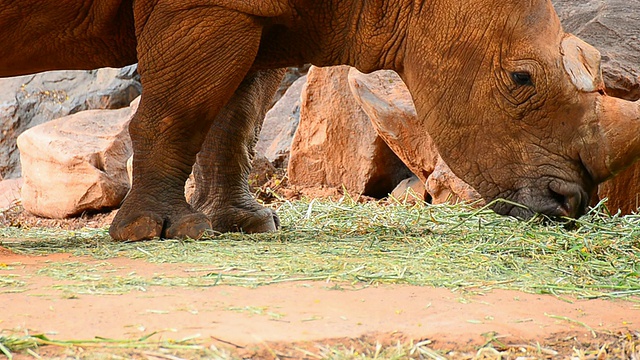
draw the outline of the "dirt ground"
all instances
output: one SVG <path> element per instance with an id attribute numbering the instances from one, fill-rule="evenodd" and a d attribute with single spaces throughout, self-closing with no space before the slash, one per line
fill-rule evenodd
<path id="1" fill-rule="evenodd" d="M 578 349 L 596 350 L 622 337 L 633 338 L 640 327 L 640 306 L 637 298 L 625 300 L 584 300 L 548 295 L 535 295 L 514 291 L 492 290 L 487 292 L 467 293 L 438 288 L 393 285 L 359 288 L 324 282 L 301 282 L 250 288 L 223 286 L 202 288 L 150 287 L 117 295 L 71 295 L 54 287 L 54 280 L 37 272 L 49 263 L 78 261 L 87 264 L 108 263 L 115 271 L 113 276 L 135 273 L 146 276 L 161 275 L 167 277 L 183 273 L 191 264 L 156 264 L 124 258 L 99 260 L 63 254 L 43 256 L 22 256 L 0 246 L 0 267 L 12 269 L 0 274 L 16 276 L 27 281 L 26 292 L 0 292 L 0 328 L 6 334 L 45 334 L 52 339 L 91 339 L 95 337 L 118 339 L 137 339 L 154 332 L 153 340 L 177 340 L 192 337 L 200 344 L 227 349 L 234 354 L 247 358 L 318 358 L 317 351 L 323 346 L 357 347 L 428 341 L 430 348 L 472 354 L 488 342 L 499 348 L 519 346 L 522 351 L 530 350 L 532 358 L 566 358 Z M 22 213 L 16 213 L 3 221 L 73 228 L 84 226 L 102 226 L 110 222 L 113 214 L 89 216 L 68 221 L 38 219 Z M 62 354 L 62 348 L 46 346 L 39 353 L 46 357 Z M 142 352 L 139 358 L 159 358 Z"/>

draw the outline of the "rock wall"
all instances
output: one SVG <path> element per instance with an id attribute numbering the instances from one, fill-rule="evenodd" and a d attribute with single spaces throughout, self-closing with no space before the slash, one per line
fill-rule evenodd
<path id="1" fill-rule="evenodd" d="M 302 90 L 307 81 L 306 75 L 296 79 L 270 110 L 266 114 L 260 134 L 260 136 L 255 148 L 256 154 L 262 154 L 277 167 L 282 168 L 287 168 L 292 141 L 300 120 L 301 100 Z"/>

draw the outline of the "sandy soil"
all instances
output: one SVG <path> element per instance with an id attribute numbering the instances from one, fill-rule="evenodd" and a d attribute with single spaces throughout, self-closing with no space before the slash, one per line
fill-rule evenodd
<path id="1" fill-rule="evenodd" d="M 54 339 L 90 339 L 97 336 L 118 339 L 136 339 L 155 331 L 155 339 L 180 339 L 196 335 L 203 344 L 211 343 L 256 355 L 267 344 L 277 344 L 286 351 L 282 344 L 322 342 L 328 340 L 365 338 L 373 342 L 389 343 L 396 339 L 431 340 L 433 348 L 439 349 L 471 351 L 488 341 L 489 334 L 506 344 L 543 344 L 570 337 L 577 343 L 597 342 L 597 336 L 630 331 L 640 325 L 640 308 L 637 303 L 622 301 L 560 299 L 556 297 L 496 290 L 483 294 L 460 293 L 445 289 L 405 286 L 382 286 L 353 290 L 336 290 L 335 284 L 320 282 L 305 282 L 259 287 L 254 289 L 224 286 L 203 288 L 152 287 L 119 295 L 69 295 L 52 287 L 55 282 L 49 277 L 38 274 L 38 270 L 52 262 L 80 261 L 91 265 L 106 261 L 68 255 L 22 256 L 0 248 L 0 266 L 12 268 L 4 272 L 27 282 L 26 291 L 1 294 L 0 311 L 0 328 L 18 333 L 45 334 Z M 169 276 L 183 273 L 190 264 L 155 264 L 117 257 L 107 261 L 115 269 L 114 276 L 135 273 L 146 276 L 156 275 Z"/>
<path id="2" fill-rule="evenodd" d="M 348 284 L 335 284 L 323 282 L 301 282 L 250 288 L 222 286 L 204 288 L 150 287 L 115 295 L 72 295 L 54 286 L 64 283 L 37 272 L 50 264 L 78 261 L 90 265 L 108 263 L 115 276 L 135 273 L 141 276 L 185 276 L 186 269 L 195 267 L 190 264 L 152 264 L 144 261 L 121 258 L 102 260 L 75 257 L 68 254 L 41 256 L 19 256 L 0 246 L 0 277 L 14 278 L 26 282 L 23 292 L 4 291 L 0 286 L 0 334 L 46 334 L 49 338 L 62 340 L 91 338 L 136 339 L 156 331 L 155 340 L 195 337 L 199 343 L 221 347 L 249 358 L 313 358 L 304 349 L 318 350 L 319 344 L 339 344 L 347 347 L 429 340 L 431 348 L 472 353 L 494 338 L 494 344 L 539 346 L 548 347 L 561 353 L 553 358 L 564 358 L 574 352 L 573 347 L 597 349 L 625 334 L 635 334 L 640 327 L 640 299 L 617 300 L 585 300 L 498 290 L 469 293 L 426 287 L 401 286 L 353 287 Z M 3 214 L 0 225 L 48 226 L 68 229 L 109 224 L 114 214 L 102 214 L 67 220 L 48 220 L 36 218 L 17 209 Z M 39 350 L 47 357 L 61 354 L 64 349 L 53 347 Z M 142 352 L 139 358 L 164 358 Z"/>

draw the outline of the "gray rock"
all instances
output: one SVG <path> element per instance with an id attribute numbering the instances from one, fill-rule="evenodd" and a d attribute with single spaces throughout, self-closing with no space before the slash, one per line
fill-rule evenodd
<path id="1" fill-rule="evenodd" d="M 128 106 L 131 101 L 141 93 L 141 87 L 134 65 L 121 69 L 106 68 L 88 71 L 57 71 L 10 78 L 0 79 L 0 179 L 20 177 L 21 171 L 16 140 L 21 133 L 30 128 L 57 118 L 89 109 L 114 109 Z"/>
<path id="2" fill-rule="evenodd" d="M 300 78 L 306 75 L 311 65 L 307 64 L 301 67 L 291 67 L 287 68 L 286 72 L 283 79 L 272 100 L 271 106 L 274 106 L 284 95 L 287 91 L 290 86 Z"/>
<path id="3" fill-rule="evenodd" d="M 267 113 L 265 117 L 259 139 L 255 149 L 257 154 L 262 154 L 275 166 L 279 168 L 286 168 L 288 164 L 289 155 L 293 138 L 299 123 L 300 115 L 300 110 L 301 94 L 307 78 L 306 75 L 297 79 L 288 89 L 282 97 Z"/>
<path id="4" fill-rule="evenodd" d="M 607 92 L 610 95 L 630 100 L 640 99 L 640 34 L 638 30 L 640 22 L 640 0 L 552 0 L 556 10 L 566 31 L 574 34 L 595 47 L 602 53 L 602 69 Z"/>

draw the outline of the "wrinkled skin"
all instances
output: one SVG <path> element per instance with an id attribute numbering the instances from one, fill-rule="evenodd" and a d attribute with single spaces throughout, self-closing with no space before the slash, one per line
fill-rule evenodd
<path id="1" fill-rule="evenodd" d="M 618 121 L 628 120 L 637 128 L 636 104 L 621 104 L 603 95 L 598 62 L 584 62 L 592 50 L 585 48 L 566 55 L 561 44 L 567 39 L 548 0 L 377 0 L 184 0 L 67 1 L 63 4 L 32 1 L 0 1 L 0 76 L 11 76 L 53 69 L 82 69 L 138 63 L 144 90 L 140 106 L 130 125 L 134 151 L 132 188 L 109 230 L 115 240 L 139 240 L 157 237 L 199 237 L 209 229 L 222 232 L 240 230 L 247 232 L 273 231 L 279 226 L 276 214 L 260 206 L 249 194 L 247 180 L 256 132 L 282 73 L 279 68 L 310 63 L 321 66 L 349 64 L 364 72 L 385 69 L 397 70 L 413 95 L 419 119 L 414 132 L 430 132 L 443 158 L 457 175 L 478 190 L 488 202 L 501 197 L 524 204 L 527 208 L 496 202 L 497 212 L 524 217 L 539 212 L 552 216 L 579 216 L 584 212 L 593 187 L 627 165 L 640 153 L 637 142 L 621 135 Z M 183 186 L 194 164 L 198 189 L 190 205 L 184 200 Z M 574 78 L 570 70 L 587 76 Z"/>

